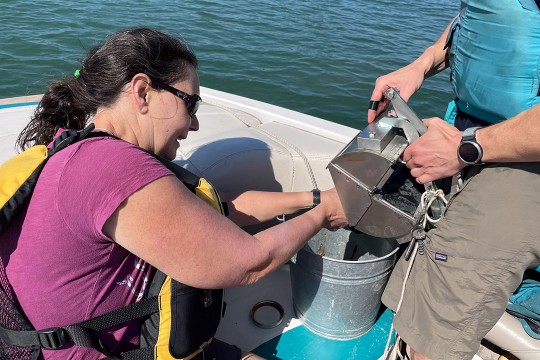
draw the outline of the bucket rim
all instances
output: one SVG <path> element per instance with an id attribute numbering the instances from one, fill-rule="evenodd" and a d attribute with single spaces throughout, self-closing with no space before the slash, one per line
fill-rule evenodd
<path id="1" fill-rule="evenodd" d="M 328 260 L 340 263 L 355 264 L 362 263 L 366 263 L 379 262 L 388 258 L 392 256 L 398 251 L 400 247 L 398 243 L 396 241 L 396 247 L 389 253 L 383 256 L 375 258 L 376 259 L 360 260 L 341 260 L 324 256 L 319 255 L 311 251 L 313 254 L 321 257 Z"/>

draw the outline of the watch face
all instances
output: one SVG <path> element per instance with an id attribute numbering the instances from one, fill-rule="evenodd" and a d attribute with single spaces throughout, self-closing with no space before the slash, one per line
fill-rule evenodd
<path id="1" fill-rule="evenodd" d="M 459 155 L 462 160 L 466 163 L 471 164 L 477 163 L 479 160 L 480 152 L 476 144 L 472 142 L 465 141 L 460 144 L 459 149 Z"/>

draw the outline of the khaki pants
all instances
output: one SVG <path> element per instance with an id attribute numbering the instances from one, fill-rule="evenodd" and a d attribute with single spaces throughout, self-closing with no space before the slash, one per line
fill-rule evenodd
<path id="1" fill-rule="evenodd" d="M 427 235 L 424 255 L 417 255 L 406 287 L 403 303 L 394 320 L 395 327 L 399 335 L 416 351 L 433 359 L 471 359 L 478 350 L 482 339 L 498 320 L 504 311 L 509 297 L 519 285 L 526 268 L 540 265 L 540 163 L 513 163 L 474 167 L 470 167 L 463 189 L 451 199 L 443 219 Z M 395 311 L 400 296 L 403 278 L 408 262 L 401 258 L 395 268 L 383 295 L 383 303 Z"/>

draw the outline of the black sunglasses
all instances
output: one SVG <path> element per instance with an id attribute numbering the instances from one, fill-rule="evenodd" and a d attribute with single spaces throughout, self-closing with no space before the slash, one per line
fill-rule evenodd
<path id="1" fill-rule="evenodd" d="M 202 100 L 202 98 L 197 94 L 190 95 L 167 84 L 161 81 L 156 78 L 149 76 L 152 83 L 150 85 L 155 88 L 164 90 L 169 92 L 183 100 L 186 103 L 188 112 L 192 118 L 196 113 Z"/>

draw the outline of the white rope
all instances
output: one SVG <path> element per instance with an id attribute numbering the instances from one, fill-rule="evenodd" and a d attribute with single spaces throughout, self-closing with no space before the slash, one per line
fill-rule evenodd
<path id="1" fill-rule="evenodd" d="M 404 297 L 405 290 L 407 281 L 410 275 L 412 268 L 417 252 L 418 247 L 418 243 L 415 243 L 406 273 L 404 279 L 402 286 L 400 297 L 395 313 L 397 314 L 401 307 Z M 384 354 L 387 354 L 389 349 L 392 336 L 394 329 L 393 324 L 393 320 L 392 322 L 390 330 L 385 348 Z M 400 336 L 396 334 L 396 339 L 394 348 L 392 352 L 392 357 L 385 358 L 389 360 L 396 359 L 398 342 L 399 342 Z"/>
<path id="2" fill-rule="evenodd" d="M 444 192 L 440 189 L 436 190 L 430 189 L 424 192 L 421 197 L 421 204 L 424 214 L 423 213 L 422 225 L 423 229 L 427 229 L 426 228 L 427 223 L 434 224 L 441 220 L 442 216 L 436 219 L 432 218 L 429 214 L 429 210 L 433 204 L 435 200 L 440 199 L 444 204 L 446 206 L 448 202 L 444 196 Z"/>
<path id="3" fill-rule="evenodd" d="M 434 224 L 441 220 L 442 216 L 436 219 L 432 218 L 429 214 L 429 210 L 435 201 L 435 200 L 440 199 L 446 207 L 448 202 L 444 196 L 444 192 L 440 189 L 435 190 L 433 189 L 428 189 L 421 195 L 421 207 L 423 212 L 422 221 L 422 228 L 426 230 L 427 223 Z M 403 302 L 406 285 L 410 275 L 418 250 L 419 245 L 416 239 L 413 238 L 411 241 L 415 241 L 408 267 L 403 282 L 400 297 L 395 313 L 396 315 L 401 307 Z M 389 360 L 397 359 L 399 342 L 401 338 L 397 333 L 396 336 L 395 345 L 390 356 L 385 359 Z M 394 329 L 392 321 L 392 323 L 387 341 L 384 354 L 387 354 L 389 349 L 392 336 Z"/>

